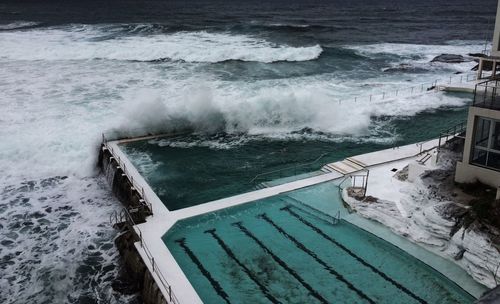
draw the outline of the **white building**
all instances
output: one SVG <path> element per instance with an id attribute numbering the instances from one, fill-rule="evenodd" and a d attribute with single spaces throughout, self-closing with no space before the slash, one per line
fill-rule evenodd
<path id="1" fill-rule="evenodd" d="M 493 76 L 497 74 L 498 66 L 500 63 L 500 24 L 499 20 L 500 16 L 500 1 L 498 2 L 496 19 L 494 33 L 492 47 L 490 55 L 482 58 L 479 58 L 479 62 L 477 74 L 477 78 L 480 79 L 484 78 L 483 72 L 483 68 L 487 66 L 491 67 L 491 73 L 489 77 Z"/>
<path id="2" fill-rule="evenodd" d="M 473 104 L 469 107 L 466 136 L 463 157 L 462 161 L 457 163 L 455 181 L 462 183 L 468 183 L 478 181 L 498 189 L 496 197 L 500 197 L 500 78 L 496 78 L 497 60 L 500 64 L 500 0 L 497 10 L 496 21 L 491 55 L 480 60 L 478 72 L 478 76 L 482 76 L 482 69 L 484 62 L 489 61 L 492 63 L 493 71 L 490 77 L 483 82 L 476 85 Z"/>

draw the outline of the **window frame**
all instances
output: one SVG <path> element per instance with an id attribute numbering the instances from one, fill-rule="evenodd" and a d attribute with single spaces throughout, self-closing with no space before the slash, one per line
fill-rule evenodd
<path id="1" fill-rule="evenodd" d="M 495 129 L 495 127 L 498 123 L 500 126 L 500 120 L 492 118 L 480 116 L 476 116 L 474 120 L 474 124 L 473 135 L 471 145 L 469 160 L 469 164 L 480 167 L 496 171 L 500 171 L 500 168 L 497 168 L 489 166 L 488 165 L 490 153 L 492 153 L 500 155 L 500 150 L 492 149 L 493 143 L 493 136 Z M 476 145 L 477 128 L 479 127 L 479 119 L 487 120 L 489 121 L 488 142 L 486 147 L 478 145 Z M 473 159 L 476 150 L 480 150 L 486 152 L 486 156 L 485 165 L 475 163 Z"/>

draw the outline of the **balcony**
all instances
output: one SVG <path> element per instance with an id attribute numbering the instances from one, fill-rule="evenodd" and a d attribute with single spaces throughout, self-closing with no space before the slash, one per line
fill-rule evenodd
<path id="1" fill-rule="evenodd" d="M 496 110 L 500 110 L 500 79 L 494 79 L 490 80 L 476 84 L 474 98 L 473 102 L 473 106 L 483 108 L 491 109 Z"/>

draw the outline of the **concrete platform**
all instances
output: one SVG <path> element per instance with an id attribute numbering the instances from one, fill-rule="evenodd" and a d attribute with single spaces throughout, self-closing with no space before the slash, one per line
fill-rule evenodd
<path id="1" fill-rule="evenodd" d="M 168 298 L 168 292 L 164 286 L 169 285 L 178 302 L 195 304 L 203 302 L 162 240 L 163 235 L 178 221 L 203 214 L 263 199 L 291 191 L 339 179 L 345 176 L 369 169 L 373 167 L 418 156 L 436 147 L 438 143 L 437 139 L 350 157 L 338 162 L 327 164 L 322 168 L 323 174 L 259 190 L 209 202 L 199 205 L 170 212 L 120 148 L 119 144 L 131 141 L 129 139 L 122 141 L 112 141 L 105 144 L 127 173 L 135 186 L 145 196 L 152 207 L 153 215 L 146 218 L 146 222 L 133 226 L 142 241 L 134 244 L 154 278 L 166 298 Z M 162 281 L 169 280 L 166 284 Z M 172 303 L 177 303 L 176 299 Z"/>
<path id="2" fill-rule="evenodd" d="M 384 150 L 377 151 L 361 155 L 353 156 L 337 162 L 327 164 L 320 169 L 324 172 L 336 172 L 342 175 L 347 175 L 359 172 L 367 169 L 372 166 L 380 165 L 386 163 L 410 158 L 421 155 L 435 148 L 439 143 L 439 139 L 436 139 L 427 141 Z"/>

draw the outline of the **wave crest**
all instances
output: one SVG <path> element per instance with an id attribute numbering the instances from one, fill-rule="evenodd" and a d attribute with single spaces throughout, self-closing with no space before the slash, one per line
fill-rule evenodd
<path id="1" fill-rule="evenodd" d="M 137 35 L 115 36 L 91 26 L 81 26 L 68 29 L 40 29 L 28 31 L 6 32 L 0 34 L 0 58 L 12 60 L 88 60 L 95 59 L 145 61 L 153 61 L 164 60 L 191 62 L 214 63 L 235 60 L 269 63 L 281 61 L 305 61 L 317 59 L 324 50 L 318 45 L 297 47 L 277 44 L 261 39 L 249 36 L 224 33 L 194 32 L 179 32 L 168 34 L 143 35 L 139 33 Z M 140 26 L 137 31 L 141 30 Z"/>
<path id="2" fill-rule="evenodd" d="M 0 31 L 5 30 L 12 30 L 26 28 L 32 27 L 36 26 L 40 24 L 39 22 L 23 21 L 17 21 L 15 22 L 14 22 L 6 24 L 0 24 Z"/>

